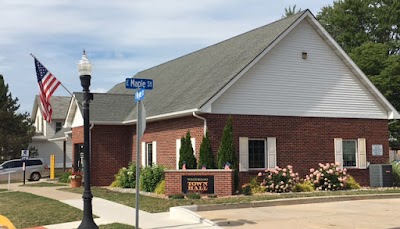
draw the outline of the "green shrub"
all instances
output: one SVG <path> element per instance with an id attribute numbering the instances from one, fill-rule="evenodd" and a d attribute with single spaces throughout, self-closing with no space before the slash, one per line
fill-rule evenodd
<path id="1" fill-rule="evenodd" d="M 251 186 L 248 182 L 247 184 L 242 185 L 242 194 L 247 195 L 251 195 L 252 193 Z"/>
<path id="2" fill-rule="evenodd" d="M 217 198 L 217 195 L 215 194 L 210 194 L 206 197 L 209 198 Z"/>
<path id="3" fill-rule="evenodd" d="M 59 180 L 57 180 L 61 183 L 68 183 L 70 182 L 69 177 L 70 176 L 72 175 L 72 172 L 65 172 L 61 174 L 60 175 Z"/>
<path id="4" fill-rule="evenodd" d="M 398 164 L 394 162 L 393 161 L 392 165 L 394 186 L 400 187 L 400 164 Z"/>
<path id="5" fill-rule="evenodd" d="M 347 179 L 347 171 L 348 170 L 339 168 L 338 164 L 330 163 L 331 164 L 327 163 L 325 164 L 320 163 L 319 168 L 315 169 L 311 168 L 310 170 L 310 174 L 306 176 L 306 180 L 311 182 L 314 186 L 316 190 L 337 190 L 344 189 L 345 187 L 345 183 Z"/>
<path id="6" fill-rule="evenodd" d="M 259 181 L 260 177 L 257 176 L 257 177 L 252 178 L 250 181 L 251 192 L 252 194 L 259 193 L 264 193 L 266 191 L 266 187 L 261 185 L 261 181 Z"/>
<path id="7" fill-rule="evenodd" d="M 314 191 L 314 187 L 312 183 L 309 181 L 305 180 L 305 181 L 297 183 L 295 185 L 292 189 L 293 192 L 310 192 Z"/>
<path id="8" fill-rule="evenodd" d="M 283 168 L 277 167 L 274 169 L 269 169 L 264 173 L 259 172 L 258 176 L 262 178 L 262 180 L 261 185 L 264 186 L 266 191 L 269 192 L 281 193 L 286 192 L 290 192 L 295 184 L 299 181 L 299 178 L 298 173 L 294 173 L 293 171 L 293 167 L 290 165 L 286 166 L 288 167 Z"/>
<path id="9" fill-rule="evenodd" d="M 191 138 L 189 130 L 186 134 L 186 137 L 182 137 L 181 140 L 181 145 L 179 153 L 180 153 L 179 164 L 179 168 L 181 169 L 183 164 L 186 163 L 186 169 L 196 169 L 197 167 L 197 162 L 195 157 L 194 154 L 193 148 L 191 144 Z"/>
<path id="10" fill-rule="evenodd" d="M 349 175 L 345 183 L 346 189 L 360 189 L 361 187 L 358 182 L 357 183 L 353 177 Z"/>
<path id="11" fill-rule="evenodd" d="M 135 162 L 131 162 L 130 164 L 129 162 L 128 168 L 122 167 L 115 176 L 115 180 L 111 185 L 112 187 L 131 188 L 135 188 L 136 186 L 136 164 Z"/>
<path id="12" fill-rule="evenodd" d="M 174 195 L 170 195 L 169 198 L 172 199 L 184 199 L 184 195 L 182 194 L 172 194 Z"/>
<path id="13" fill-rule="evenodd" d="M 162 180 L 162 181 L 158 183 L 155 189 L 155 193 L 158 194 L 165 194 L 165 182 L 166 184 L 165 180 Z"/>
<path id="14" fill-rule="evenodd" d="M 157 185 L 160 181 L 164 179 L 164 168 L 160 166 L 154 165 L 152 167 L 148 166 L 149 167 L 142 168 L 140 176 L 140 186 L 141 190 L 148 192 L 154 192 L 155 189 Z"/>
<path id="15" fill-rule="evenodd" d="M 189 193 L 185 196 L 189 199 L 201 199 L 201 195 L 197 193 Z"/>
<path id="16" fill-rule="evenodd" d="M 208 131 L 206 131 L 206 134 L 203 138 L 202 142 L 200 146 L 199 160 L 198 167 L 200 169 L 204 166 L 208 169 L 214 169 L 216 168 L 214 159 L 214 155 L 212 151 L 211 144 Z"/>

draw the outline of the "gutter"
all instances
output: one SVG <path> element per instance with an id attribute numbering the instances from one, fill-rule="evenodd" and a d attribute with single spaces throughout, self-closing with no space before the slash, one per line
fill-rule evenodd
<path id="1" fill-rule="evenodd" d="M 207 126 L 207 122 L 206 118 L 202 117 L 198 115 L 197 115 L 195 111 L 192 112 L 194 113 L 192 113 L 194 117 L 200 119 L 204 121 L 204 136 L 206 136 Z"/>

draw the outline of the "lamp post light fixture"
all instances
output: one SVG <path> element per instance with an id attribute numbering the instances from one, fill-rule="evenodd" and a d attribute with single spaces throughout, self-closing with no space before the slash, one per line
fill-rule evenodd
<path id="1" fill-rule="evenodd" d="M 83 89 L 84 94 L 83 105 L 84 133 L 84 162 L 83 160 L 84 168 L 84 185 L 83 202 L 84 206 L 83 213 L 83 220 L 77 229 L 97 229 L 99 228 L 95 223 L 93 219 L 92 208 L 92 202 L 93 196 L 91 192 L 90 162 L 90 149 L 89 126 L 89 106 L 90 100 L 93 100 L 93 95 L 89 90 L 91 78 L 92 69 L 92 65 L 88 59 L 87 59 L 85 50 L 83 50 L 83 55 L 78 65 L 78 69 L 80 76 L 81 85 Z"/>

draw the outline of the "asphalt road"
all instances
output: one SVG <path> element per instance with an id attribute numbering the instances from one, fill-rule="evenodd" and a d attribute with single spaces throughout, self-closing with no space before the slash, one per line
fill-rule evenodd
<path id="1" fill-rule="evenodd" d="M 234 229 L 245 228 L 255 228 L 304 229 L 400 229 L 400 198 L 398 199 L 382 199 L 334 202 L 307 204 L 268 207 L 252 208 L 235 209 L 211 211 L 196 212 L 203 217 L 213 221 L 223 228 L 230 228 Z"/>

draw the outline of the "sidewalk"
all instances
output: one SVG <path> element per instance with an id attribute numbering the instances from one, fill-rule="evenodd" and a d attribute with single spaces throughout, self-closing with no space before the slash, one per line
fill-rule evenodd
<path id="1" fill-rule="evenodd" d="M 135 209 L 127 206 L 103 199 L 94 197 L 92 202 L 93 208 L 93 214 L 99 216 L 95 219 L 96 225 L 101 225 L 115 223 L 119 223 L 131 225 L 135 225 Z M 142 211 L 139 211 L 139 228 L 149 229 L 176 228 L 180 229 L 199 228 L 220 228 L 209 223 L 209 221 L 203 221 L 197 222 L 193 220 L 181 218 L 171 218 L 169 212 L 157 213 L 150 213 Z M 82 195 L 58 190 L 56 190 L 63 187 L 38 187 L 20 186 L 22 183 L 14 183 L 10 185 L 10 191 L 17 191 L 26 192 L 60 201 L 76 208 L 83 210 L 83 204 Z M 80 221 L 72 222 L 54 225 L 46 225 L 36 229 L 73 229 L 79 227 Z M 7 188 L 7 184 L 0 184 L 0 188 Z"/>

